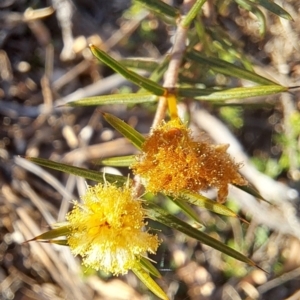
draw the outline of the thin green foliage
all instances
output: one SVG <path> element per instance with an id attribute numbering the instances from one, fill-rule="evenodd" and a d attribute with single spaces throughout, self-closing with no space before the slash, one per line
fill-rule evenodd
<path id="1" fill-rule="evenodd" d="M 152 11 L 156 12 L 159 16 L 167 16 L 171 18 L 178 18 L 180 15 L 180 11 L 175 8 L 160 0 L 146 0 L 148 1 L 142 0 L 135 0 L 135 1 L 140 3 L 145 6 Z"/>
<path id="2" fill-rule="evenodd" d="M 165 94 L 165 89 L 156 83 L 134 72 L 129 70 L 120 63 L 103 51 L 99 49 L 93 45 L 90 45 L 90 48 L 95 57 L 107 65 L 115 71 L 137 85 L 154 94 L 157 95 L 161 96 Z"/>
<path id="3" fill-rule="evenodd" d="M 139 149 L 141 149 L 143 142 L 144 144 L 145 138 L 141 134 L 129 125 L 127 124 L 123 121 L 116 117 L 112 115 L 107 113 L 103 113 L 105 120 L 125 137 L 135 146 Z"/>
<path id="4" fill-rule="evenodd" d="M 186 57 L 197 63 L 206 65 L 213 70 L 222 74 L 245 79 L 263 85 L 272 85 L 276 84 L 276 83 L 259 75 L 242 68 L 236 66 L 232 64 L 217 58 L 210 58 L 200 53 L 199 51 L 194 50 L 186 54 Z"/>
<path id="5" fill-rule="evenodd" d="M 159 98 L 155 95 L 147 93 L 139 94 L 134 93 L 130 93 L 128 94 L 117 94 L 98 96 L 91 97 L 87 98 L 83 98 L 78 100 L 67 103 L 67 105 L 72 106 L 97 106 L 104 105 L 121 104 L 128 105 L 137 104 L 148 103 L 157 102 Z"/>
<path id="6" fill-rule="evenodd" d="M 191 226 L 185 222 L 181 220 L 175 216 L 169 214 L 162 209 L 151 203 L 148 204 L 149 210 L 149 217 L 169 227 L 176 229 L 189 236 L 196 239 L 201 242 L 230 256 L 236 259 L 246 263 L 252 266 L 257 266 L 253 261 L 248 258 L 237 251 L 229 247 L 223 243 L 213 238 L 201 231 Z"/>
<path id="7" fill-rule="evenodd" d="M 123 176 L 104 173 L 97 171 L 82 168 L 73 166 L 66 164 L 56 162 L 46 159 L 31 157 L 26 157 L 28 160 L 33 162 L 38 165 L 59 171 L 92 180 L 96 182 L 98 182 L 105 183 L 106 181 L 117 185 L 122 185 L 128 181 L 128 178 Z"/>

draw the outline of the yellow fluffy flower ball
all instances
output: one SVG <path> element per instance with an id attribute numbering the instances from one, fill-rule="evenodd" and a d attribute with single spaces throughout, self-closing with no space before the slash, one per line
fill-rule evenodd
<path id="1" fill-rule="evenodd" d="M 82 198 L 83 204 L 76 202 L 72 211 L 67 215 L 67 219 L 70 225 L 70 232 L 68 236 L 68 243 L 73 254 L 82 256 L 83 260 L 83 264 L 89 267 L 111 273 L 115 275 L 127 273 L 128 270 L 133 268 L 137 261 L 148 252 L 155 253 L 159 244 L 158 237 L 142 230 L 145 225 L 145 211 L 141 205 L 141 201 L 132 196 L 133 195 L 132 188 L 127 185 L 121 188 L 107 183 L 105 184 L 99 184 L 93 187 L 88 188 L 86 193 Z"/>
<path id="2" fill-rule="evenodd" d="M 162 124 L 152 132 L 143 145 L 141 154 L 137 156 L 137 160 L 132 166 L 133 172 L 141 177 L 143 183 L 148 191 L 154 193 L 160 192 L 175 196 L 179 195 L 186 190 L 194 192 L 201 190 L 206 190 L 211 187 L 218 189 L 218 202 L 225 202 L 228 192 L 228 184 L 246 185 L 247 181 L 240 175 L 238 171 L 241 165 L 233 161 L 227 151 L 228 145 L 214 145 L 210 143 L 196 141 L 192 138 L 190 130 L 177 118 Z"/>

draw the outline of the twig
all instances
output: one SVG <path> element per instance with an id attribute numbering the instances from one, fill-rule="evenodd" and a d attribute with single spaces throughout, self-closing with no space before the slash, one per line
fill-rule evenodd
<path id="1" fill-rule="evenodd" d="M 52 89 L 56 92 L 58 91 L 64 86 L 70 82 L 75 79 L 82 73 L 86 71 L 90 66 L 91 62 L 88 60 L 84 60 L 82 61 L 73 67 L 63 75 L 56 80 L 52 83 Z"/>
<path id="2" fill-rule="evenodd" d="M 262 285 L 257 288 L 258 292 L 259 290 L 260 295 L 286 282 L 294 279 L 300 276 L 300 267 L 297 268 L 289 272 L 285 273 L 278 277 L 274 279 L 269 281 Z M 299 299 L 298 297 L 297 299 Z"/>
<path id="3" fill-rule="evenodd" d="M 106 51 L 107 51 L 112 48 L 127 36 L 134 32 L 143 20 L 149 15 L 148 11 L 142 9 L 139 13 L 133 20 L 127 21 L 122 24 L 121 28 L 115 32 L 113 34 L 109 39 L 105 41 L 104 46 Z"/>
<path id="4" fill-rule="evenodd" d="M 49 226 L 50 224 L 50 226 L 56 222 L 55 218 L 54 218 L 45 204 L 46 201 L 38 195 L 36 193 L 31 187 L 27 181 L 25 181 L 19 180 L 17 185 L 20 193 L 24 194 L 24 196 L 28 197 L 35 206 L 40 212 L 46 221 Z"/>
<path id="5" fill-rule="evenodd" d="M 179 21 L 178 26 L 175 35 L 174 40 L 174 44 L 170 54 L 170 61 L 167 70 L 165 74 L 165 78 L 163 86 L 166 88 L 171 89 L 175 88 L 177 83 L 179 70 L 183 55 L 186 49 L 186 44 L 188 29 L 187 27 L 183 27 Z M 158 126 L 165 116 L 167 108 L 167 101 L 166 97 L 161 97 L 160 99 L 152 125 L 152 129 Z M 194 0 L 185 0 L 182 6 L 183 16 L 187 13 L 194 3 Z"/>
<path id="6" fill-rule="evenodd" d="M 53 7 L 56 9 L 56 13 L 57 19 L 62 30 L 62 37 L 64 45 L 63 49 L 60 55 L 61 60 L 63 61 L 72 60 L 75 56 L 74 52 L 73 51 L 73 42 L 74 40 L 72 30 L 72 24 L 73 8 L 71 2 L 68 0 L 52 0 Z"/>

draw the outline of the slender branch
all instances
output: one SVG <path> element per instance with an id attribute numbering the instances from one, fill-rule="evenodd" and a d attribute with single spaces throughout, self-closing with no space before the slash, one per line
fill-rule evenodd
<path id="1" fill-rule="evenodd" d="M 186 42 L 187 38 L 188 28 L 182 26 L 182 22 L 180 21 L 177 28 L 174 38 L 174 43 L 170 55 L 171 56 L 169 65 L 167 70 L 165 74 L 165 78 L 163 86 L 166 88 L 171 89 L 175 88 L 177 83 L 179 70 L 183 55 L 186 49 Z M 161 97 L 160 99 L 152 125 L 152 129 L 158 126 L 158 125 L 165 117 L 167 109 L 167 101 L 166 97 Z M 182 18 L 185 16 L 195 2 L 195 0 L 185 0 L 182 5 L 182 9 L 183 13 Z"/>

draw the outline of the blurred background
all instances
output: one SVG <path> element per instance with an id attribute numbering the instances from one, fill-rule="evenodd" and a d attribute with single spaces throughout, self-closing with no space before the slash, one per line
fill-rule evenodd
<path id="1" fill-rule="evenodd" d="M 38 243 L 22 243 L 49 229 L 50 224 L 63 221 L 73 199 L 79 199 L 87 186 L 84 179 L 38 167 L 25 160 L 21 156 L 34 156 L 101 171 L 97 159 L 136 153 L 135 148 L 103 121 L 100 111 L 96 107 L 74 108 L 61 106 L 66 102 L 95 95 L 134 92 L 137 88 L 92 57 L 87 44 L 93 43 L 119 60 L 130 57 L 144 57 L 160 62 L 172 45 L 175 26 L 163 22 L 154 14 L 126 0 L 54 0 L 50 1 L 24 0 L 1 0 L 0 5 L 0 274 L 0 299 L 121 299 L 157 299 L 131 274 L 115 278 L 103 273 L 85 269 L 80 264 L 80 259 L 72 256 L 67 247 Z M 238 162 L 244 162 L 242 173 L 272 205 L 256 199 L 232 187 L 227 205 L 249 221 L 250 225 L 242 224 L 237 220 L 218 216 L 201 209 L 197 210 L 208 233 L 251 258 L 267 272 L 250 267 L 179 233 L 162 226 L 160 234 L 164 241 L 154 259 L 163 276 L 159 283 L 172 299 L 300 299 L 300 274 L 299 165 L 299 137 L 300 131 L 299 90 L 293 88 L 289 93 L 222 103 L 197 102 L 185 98 L 179 105 L 180 113 L 187 118 L 195 135 L 205 134 L 215 142 L 230 144 L 230 152 Z M 252 65 L 255 71 L 285 86 L 300 86 L 300 4 L 297 0 L 277 1 L 292 17 L 294 21 L 283 19 L 261 8 L 267 29 L 262 34 L 262 23 L 257 16 L 238 5 L 239 1 L 209 1 L 204 5 L 203 22 L 206 28 L 207 44 L 211 43 L 212 55 L 237 64 L 242 60 Z M 101 107 L 103 111 L 113 113 L 145 135 L 149 132 L 156 106 L 151 104 L 128 107 L 120 105 Z M 197 71 L 199 80 L 207 86 L 214 84 L 230 87 L 245 86 L 247 82 L 218 74 L 210 75 L 204 69 Z M 162 201 L 162 205 L 182 217 L 178 209 Z M 108 169 L 126 176 L 128 169 Z M 182 1 L 168 1 L 179 8 Z M 211 198 L 215 196 L 214 191 L 206 191 Z M 201 50 L 207 46 L 203 40 Z M 147 76 L 150 72 L 138 71 Z"/>

